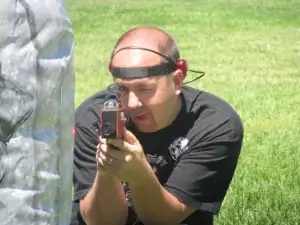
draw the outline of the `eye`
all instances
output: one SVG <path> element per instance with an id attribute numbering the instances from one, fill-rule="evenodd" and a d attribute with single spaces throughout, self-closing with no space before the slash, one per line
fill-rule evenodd
<path id="1" fill-rule="evenodd" d="M 108 91 L 112 93 L 114 93 L 118 92 L 119 88 L 117 85 L 113 84 L 112 84 L 108 86 Z"/>
<path id="2" fill-rule="evenodd" d="M 141 92 L 147 91 L 151 91 L 153 89 L 149 87 L 142 87 L 137 90 Z"/>
<path id="3" fill-rule="evenodd" d="M 118 91 L 121 93 L 126 93 L 128 90 L 126 87 L 122 86 L 118 86 Z"/>

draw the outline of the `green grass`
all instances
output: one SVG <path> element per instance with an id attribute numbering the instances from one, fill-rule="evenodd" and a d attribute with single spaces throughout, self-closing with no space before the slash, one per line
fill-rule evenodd
<path id="1" fill-rule="evenodd" d="M 171 33 L 177 41 L 183 57 L 189 60 L 190 68 L 206 71 L 206 76 L 192 85 L 220 96 L 232 104 L 242 117 L 245 127 L 245 135 L 244 146 L 233 182 L 223 205 L 222 211 L 216 220 L 216 225 L 295 225 L 300 224 L 300 121 L 300 6 L 299 0 L 187 0 L 183 1 L 175 0 L 154 1 L 138 0 L 105 0 L 67 0 L 68 8 L 73 24 L 76 43 L 75 57 L 76 75 L 76 107 L 87 97 L 106 87 L 111 81 L 107 68 L 110 52 L 116 40 L 125 30 L 137 25 L 156 25 Z"/>

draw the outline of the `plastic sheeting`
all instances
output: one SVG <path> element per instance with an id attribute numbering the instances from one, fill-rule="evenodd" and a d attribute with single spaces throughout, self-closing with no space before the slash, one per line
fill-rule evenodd
<path id="1" fill-rule="evenodd" d="M 73 53 L 74 42 L 71 24 L 63 0 L 1 0 L 0 9 L 0 63 L 1 67 L 0 76 L 0 225 L 63 225 L 70 224 L 72 193 L 73 151 L 73 138 L 71 134 L 71 128 L 73 123 L 74 107 L 74 82 Z"/>

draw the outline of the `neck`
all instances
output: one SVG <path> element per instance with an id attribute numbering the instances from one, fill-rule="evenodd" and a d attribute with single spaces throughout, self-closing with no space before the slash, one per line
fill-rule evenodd
<path id="1" fill-rule="evenodd" d="M 181 110 L 182 104 L 182 99 L 180 95 L 175 99 L 174 104 L 174 108 L 173 112 L 171 109 L 170 119 L 167 124 L 168 127 L 175 119 L 176 119 L 178 115 Z"/>

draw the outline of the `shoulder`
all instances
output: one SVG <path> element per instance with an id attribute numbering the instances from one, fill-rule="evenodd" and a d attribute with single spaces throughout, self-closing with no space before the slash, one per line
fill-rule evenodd
<path id="1" fill-rule="evenodd" d="M 98 119 L 101 111 L 103 107 L 103 104 L 107 95 L 107 90 L 103 90 L 96 93 L 89 97 L 80 104 L 77 108 L 75 114 L 75 124 L 84 124 L 88 121 L 85 120 L 88 120 L 92 118 L 94 119 Z"/>
<path id="2" fill-rule="evenodd" d="M 195 89 L 191 87 L 185 86 L 183 90 L 183 94 L 186 102 L 187 112 L 195 118 L 193 126 L 188 133 L 189 139 L 192 139 L 191 144 L 197 142 L 197 143 L 202 142 L 215 141 L 225 139 L 228 141 L 242 141 L 244 133 L 243 123 L 237 111 L 227 102 L 223 99 L 211 93 Z"/>

